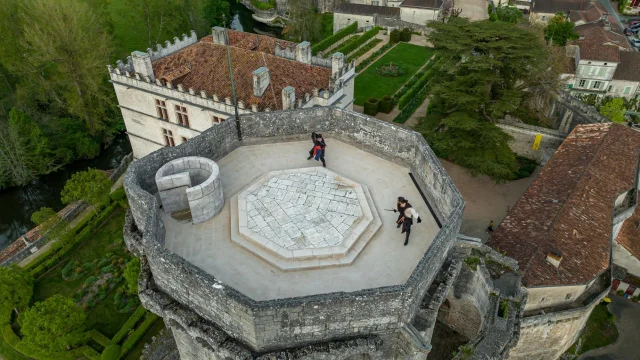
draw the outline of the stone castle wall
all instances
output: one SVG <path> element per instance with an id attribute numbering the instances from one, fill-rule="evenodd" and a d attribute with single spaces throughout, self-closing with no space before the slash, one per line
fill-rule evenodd
<path id="1" fill-rule="evenodd" d="M 512 136 L 513 140 L 509 141 L 510 148 L 517 154 L 544 164 L 558 148 L 566 138 L 567 134 L 556 130 L 525 124 L 506 119 L 497 124 L 504 132 Z M 532 149 L 535 139 L 539 133 L 542 137 L 538 150 Z"/>
<path id="2" fill-rule="evenodd" d="M 346 293 L 344 292 L 258 302 L 219 282 L 213 277 L 163 247 L 164 229 L 157 212 L 158 203 L 152 194 L 156 192 L 153 176 L 158 168 L 172 159 L 187 156 L 203 156 L 216 160 L 221 158 L 240 145 L 235 132 L 235 120 L 231 119 L 180 146 L 161 149 L 134 163 L 127 174 L 125 184 L 136 226 L 142 233 L 141 237 L 126 236 L 129 247 L 140 251 L 148 261 L 154 284 L 158 290 L 196 313 L 202 321 L 220 326 L 225 333 L 258 352 L 327 341 L 352 336 L 393 333 L 413 318 L 425 293 L 453 245 L 460 226 L 464 202 L 459 193 L 420 134 L 356 113 L 333 108 L 315 108 L 242 115 L 240 119 L 244 145 L 307 139 L 311 131 L 321 131 L 329 136 L 351 144 L 389 160 L 409 166 L 418 184 L 429 200 L 443 227 L 406 284 Z M 144 305 L 153 309 L 159 307 L 148 302 Z M 181 325 L 188 328 L 190 322 Z"/>

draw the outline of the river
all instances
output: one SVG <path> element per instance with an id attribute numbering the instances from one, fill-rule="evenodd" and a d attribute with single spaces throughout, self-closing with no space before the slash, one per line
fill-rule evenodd
<path id="1" fill-rule="evenodd" d="M 90 167 L 105 170 L 117 167 L 121 159 L 131 151 L 131 147 L 126 135 L 121 133 L 109 147 L 105 149 L 94 159 L 76 161 L 53 173 L 41 177 L 22 187 L 11 188 L 0 191 L 0 249 L 3 249 L 34 226 L 30 219 L 32 213 L 43 207 L 49 207 L 58 212 L 64 207 L 60 200 L 60 195 L 65 183 L 73 173 L 85 170 Z M 231 1 L 231 12 L 233 16 L 231 28 L 236 30 L 272 36 L 280 38 L 281 29 L 272 27 L 256 21 L 252 17 L 252 12 L 243 5 L 236 1 Z"/>

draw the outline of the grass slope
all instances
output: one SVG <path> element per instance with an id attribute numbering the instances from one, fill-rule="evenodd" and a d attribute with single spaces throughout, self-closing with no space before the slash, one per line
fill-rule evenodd
<path id="1" fill-rule="evenodd" d="M 393 48 L 356 77 L 355 81 L 355 99 L 354 104 L 362 106 L 368 97 L 373 97 L 380 98 L 385 95 L 391 96 L 423 66 L 433 54 L 434 50 L 425 47 L 406 43 L 400 43 Z M 376 73 L 376 69 L 381 65 L 390 62 L 396 64 L 402 67 L 405 72 L 404 75 L 397 77 L 384 77 Z"/>
<path id="2" fill-rule="evenodd" d="M 614 322 L 614 315 L 608 311 L 607 304 L 598 304 L 594 309 L 589 317 L 580 337 L 582 344 L 579 353 L 575 354 L 575 344 L 566 352 L 570 354 L 580 355 L 594 349 L 604 347 L 613 343 L 617 340 L 619 334 Z"/>
<path id="3" fill-rule="evenodd" d="M 90 239 L 83 243 L 79 249 L 55 267 L 35 281 L 34 288 L 33 302 L 41 301 L 55 294 L 60 294 L 71 297 L 81 288 L 86 277 L 73 281 L 66 281 L 62 279 L 62 268 L 70 261 L 77 259 L 82 263 L 102 258 L 107 253 L 112 253 L 122 257 L 131 257 L 123 252 L 121 247 L 112 245 L 122 238 L 122 229 L 124 225 L 124 210 L 119 208 L 99 227 Z M 111 291 L 108 296 L 94 307 L 86 310 L 86 323 L 87 329 L 95 329 L 110 338 L 117 332 L 130 316 L 132 313 L 120 313 L 115 309 L 114 302 L 115 291 Z"/>

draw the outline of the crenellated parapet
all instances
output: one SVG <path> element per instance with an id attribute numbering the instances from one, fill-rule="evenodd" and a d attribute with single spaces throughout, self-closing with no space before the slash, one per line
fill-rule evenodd
<path id="1" fill-rule="evenodd" d="M 156 60 L 169 55 L 197 42 L 198 40 L 197 36 L 194 30 L 190 30 L 190 36 L 183 34 L 181 39 L 174 36 L 173 43 L 168 40 L 165 43 L 164 47 L 158 43 L 155 47 L 155 50 L 150 48 L 147 49 L 147 52 L 150 56 L 152 61 Z"/>

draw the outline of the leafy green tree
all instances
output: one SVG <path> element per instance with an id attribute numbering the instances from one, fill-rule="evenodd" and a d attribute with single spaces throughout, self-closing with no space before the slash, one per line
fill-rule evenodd
<path id="1" fill-rule="evenodd" d="M 51 151 L 48 140 L 42 132 L 39 126 L 24 113 L 14 108 L 9 114 L 8 122 L 0 122 L 0 186 L 24 185 L 40 174 L 46 174 L 59 168 L 54 155 Z"/>
<path id="2" fill-rule="evenodd" d="M 23 335 L 23 343 L 25 347 L 51 356 L 69 349 L 82 343 L 85 336 L 85 314 L 81 308 L 76 305 L 72 299 L 59 294 L 57 294 L 41 302 L 37 303 L 26 311 L 22 320 L 22 326 L 21 331 Z"/>
<path id="3" fill-rule="evenodd" d="M 574 29 L 574 23 L 568 20 L 564 13 L 558 12 L 549 21 L 545 31 L 545 40 L 550 43 L 556 46 L 566 46 L 567 42 L 578 38 L 579 36 Z"/>
<path id="4" fill-rule="evenodd" d="M 127 264 L 123 274 L 126 280 L 129 294 L 136 295 L 138 292 L 138 279 L 140 271 L 140 262 L 139 258 L 135 257 Z"/>
<path id="5" fill-rule="evenodd" d="M 226 25 L 229 26 L 231 19 L 230 9 L 230 5 L 228 1 L 224 0 L 205 0 L 205 4 L 203 8 L 203 14 L 208 24 L 208 30 L 214 26 L 223 26 L 223 14 L 226 19 Z"/>
<path id="6" fill-rule="evenodd" d="M 496 20 L 515 24 L 519 23 L 523 21 L 523 14 L 521 10 L 514 6 L 507 6 L 503 5 L 495 8 Z"/>
<path id="7" fill-rule="evenodd" d="M 56 239 L 66 239 L 69 228 L 69 223 L 57 214 L 53 209 L 46 207 L 42 207 L 41 209 L 33 213 L 31 217 L 32 222 L 39 226 L 41 234 L 46 234 L 46 237 L 51 240 Z"/>
<path id="8" fill-rule="evenodd" d="M 187 32 L 184 14 L 184 4 L 179 0 L 130 0 L 126 2 L 129 11 L 122 15 L 127 17 L 132 22 L 141 22 L 144 26 L 145 32 L 143 37 L 149 48 L 155 48 L 155 45 L 160 43 L 163 39 L 167 38 L 171 39 L 178 34 Z"/>
<path id="9" fill-rule="evenodd" d="M 432 91 L 433 95 L 426 118 L 419 124 L 419 128 L 438 156 L 449 159 L 469 168 L 476 173 L 486 174 L 497 180 L 513 179 L 518 169 L 516 157 L 508 146 L 509 136 L 496 126 L 496 122 L 511 112 L 515 112 L 521 104 L 525 90 L 545 86 L 557 86 L 558 75 L 551 74 L 550 65 L 553 60 L 550 53 L 536 34 L 514 24 L 500 21 L 492 22 L 488 20 L 471 22 L 463 18 L 451 18 L 448 23 L 431 22 L 428 26 L 434 30 L 429 36 L 441 58 L 441 73 L 438 83 Z"/>
<path id="10" fill-rule="evenodd" d="M 287 36 L 296 41 L 312 41 L 318 38 L 322 30 L 322 18 L 317 16 L 315 9 L 315 4 L 313 0 L 291 0 L 288 2 L 289 6 L 289 20 L 287 24 Z"/>
<path id="11" fill-rule="evenodd" d="M 624 106 L 624 98 L 614 98 L 603 104 L 599 109 L 600 114 L 608 118 L 612 121 L 618 123 L 624 123 L 625 119 L 625 114 L 626 110 Z"/>
<path id="12" fill-rule="evenodd" d="M 19 309 L 26 309 L 33 294 L 33 278 L 29 272 L 14 264 L 13 263 L 10 267 L 0 267 L 0 304 L 2 307 L 2 311 L 13 308 L 17 313 Z"/>
<path id="13" fill-rule="evenodd" d="M 61 201 L 65 204 L 80 200 L 84 201 L 92 205 L 97 214 L 96 206 L 106 201 L 108 197 L 112 183 L 104 172 L 94 169 L 88 169 L 88 170 L 75 173 L 66 183 L 61 193 Z"/>

